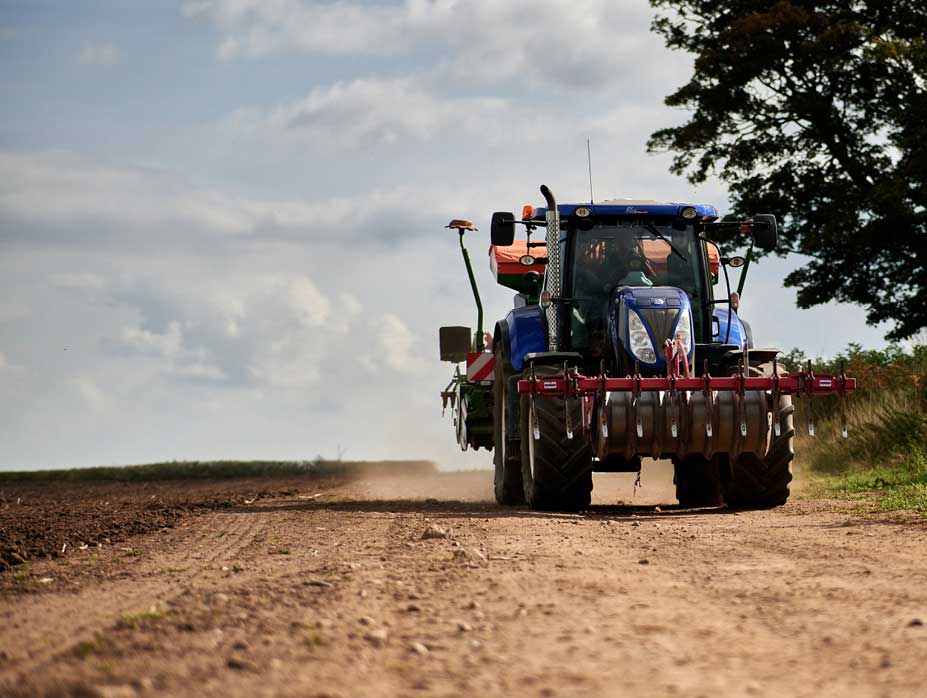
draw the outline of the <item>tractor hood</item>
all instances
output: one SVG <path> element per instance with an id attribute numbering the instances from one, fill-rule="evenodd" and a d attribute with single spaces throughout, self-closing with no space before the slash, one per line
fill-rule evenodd
<path id="1" fill-rule="evenodd" d="M 694 354 L 693 321 L 689 299 L 684 291 L 674 287 L 619 287 L 615 292 L 610 309 L 610 332 L 619 366 L 633 367 L 636 360 L 642 368 L 664 369 L 666 365 L 664 350 L 665 341 L 679 335 L 687 349 L 686 353 L 691 363 Z"/>

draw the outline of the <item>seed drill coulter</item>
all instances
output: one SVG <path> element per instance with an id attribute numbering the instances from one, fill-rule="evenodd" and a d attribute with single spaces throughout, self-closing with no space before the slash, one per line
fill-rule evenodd
<path id="1" fill-rule="evenodd" d="M 454 220 L 447 227 L 456 230 L 478 310 L 477 328 L 440 327 L 441 360 L 459 364 L 441 399 L 452 409 L 459 446 L 494 450 L 496 500 L 501 504 L 527 503 L 531 508 L 573 510 L 589 507 L 593 472 L 640 472 L 642 456 L 673 460 L 677 498 L 683 506 L 774 507 L 788 499 L 793 456 L 793 398 L 808 400 L 825 395 L 838 395 L 846 437 L 845 400 L 857 381 L 844 375 L 814 374 L 810 362 L 805 370 L 787 373 L 778 366 L 779 349 L 754 347 L 751 329 L 736 313 L 753 247 L 775 249 L 779 235 L 773 215 L 757 215 L 743 222 L 720 222 L 714 206 L 627 200 L 558 205 L 548 187 L 540 187 L 546 207 L 525 206 L 520 220 L 506 211 L 492 214 L 490 265 L 498 283 L 516 291 L 513 309 L 484 336 L 482 306 L 463 237 L 476 228 L 466 220 Z M 713 231 L 734 226 L 754 239 L 746 256 L 723 257 L 710 238 Z M 743 267 L 737 291 L 731 292 L 728 267 Z M 726 280 L 727 296 L 715 299 L 712 289 L 720 274 Z M 525 231 L 525 239 L 515 240 L 516 226 Z M 807 431 L 815 433 L 810 416 Z"/>

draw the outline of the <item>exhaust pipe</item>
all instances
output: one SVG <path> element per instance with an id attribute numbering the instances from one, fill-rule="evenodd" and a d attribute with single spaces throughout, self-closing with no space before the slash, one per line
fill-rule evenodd
<path id="1" fill-rule="evenodd" d="M 545 185 L 541 185 L 540 190 L 546 201 L 547 208 L 546 215 L 546 241 L 548 262 L 545 271 L 544 288 L 549 294 L 552 299 L 559 299 L 561 295 L 560 244 L 560 218 L 555 198 L 549 188 Z M 560 351 L 560 321 L 561 309 L 557 303 L 551 303 L 546 309 L 546 315 L 548 322 L 548 350 L 553 352 Z"/>

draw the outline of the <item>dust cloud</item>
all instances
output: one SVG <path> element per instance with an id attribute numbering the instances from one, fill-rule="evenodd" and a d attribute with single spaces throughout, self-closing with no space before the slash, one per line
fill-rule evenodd
<path id="1" fill-rule="evenodd" d="M 344 494 L 353 498 L 377 501 L 409 501 L 426 500 L 470 502 L 493 502 L 493 471 L 488 469 L 411 474 L 398 469 L 394 475 L 385 470 L 372 477 L 357 478 L 346 487 Z M 647 505 L 672 504 L 676 502 L 671 461 L 644 459 L 639 483 L 635 488 L 636 475 L 632 473 L 594 473 L 592 505 Z"/>

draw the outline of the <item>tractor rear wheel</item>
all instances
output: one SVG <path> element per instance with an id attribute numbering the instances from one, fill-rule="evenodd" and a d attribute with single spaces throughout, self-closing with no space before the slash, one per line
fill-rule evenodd
<path id="1" fill-rule="evenodd" d="M 724 503 L 722 496 L 718 458 L 709 459 L 699 455 L 691 455 L 681 459 L 674 458 L 674 483 L 676 487 L 676 496 L 680 505 L 687 508 L 719 506 Z"/>
<path id="2" fill-rule="evenodd" d="M 506 436 L 509 425 L 510 408 L 508 386 L 509 379 L 512 374 L 505 361 L 500 345 L 495 352 L 495 359 L 493 393 L 493 408 L 495 444 L 493 458 L 495 468 L 494 483 L 495 499 L 499 505 L 515 505 L 524 503 L 524 491 L 522 477 L 520 448 L 513 448 Z"/>
<path id="3" fill-rule="evenodd" d="M 773 435 L 773 439 L 765 458 L 761 458 L 754 454 L 742 454 L 732 463 L 729 481 L 725 483 L 724 499 L 729 508 L 744 509 L 762 509 L 776 507 L 785 504 L 789 497 L 792 477 L 791 464 L 794 458 L 794 448 L 793 444 L 794 430 L 793 415 L 794 409 L 790 395 L 780 396 L 775 417 L 780 423 L 780 436 Z"/>
<path id="4" fill-rule="evenodd" d="M 532 412 L 529 396 L 522 396 L 520 406 L 521 462 L 525 501 L 532 510 L 550 510 L 577 511 L 587 509 L 591 503 L 592 479 L 592 448 L 582 429 L 582 400 L 550 397 L 535 397 Z M 537 376 L 559 374 L 561 369 L 540 366 L 534 369 Z M 565 408 L 569 409 L 574 432 L 572 438 L 567 437 L 565 421 Z M 534 438 L 535 425 L 539 432 L 539 439 Z"/>

